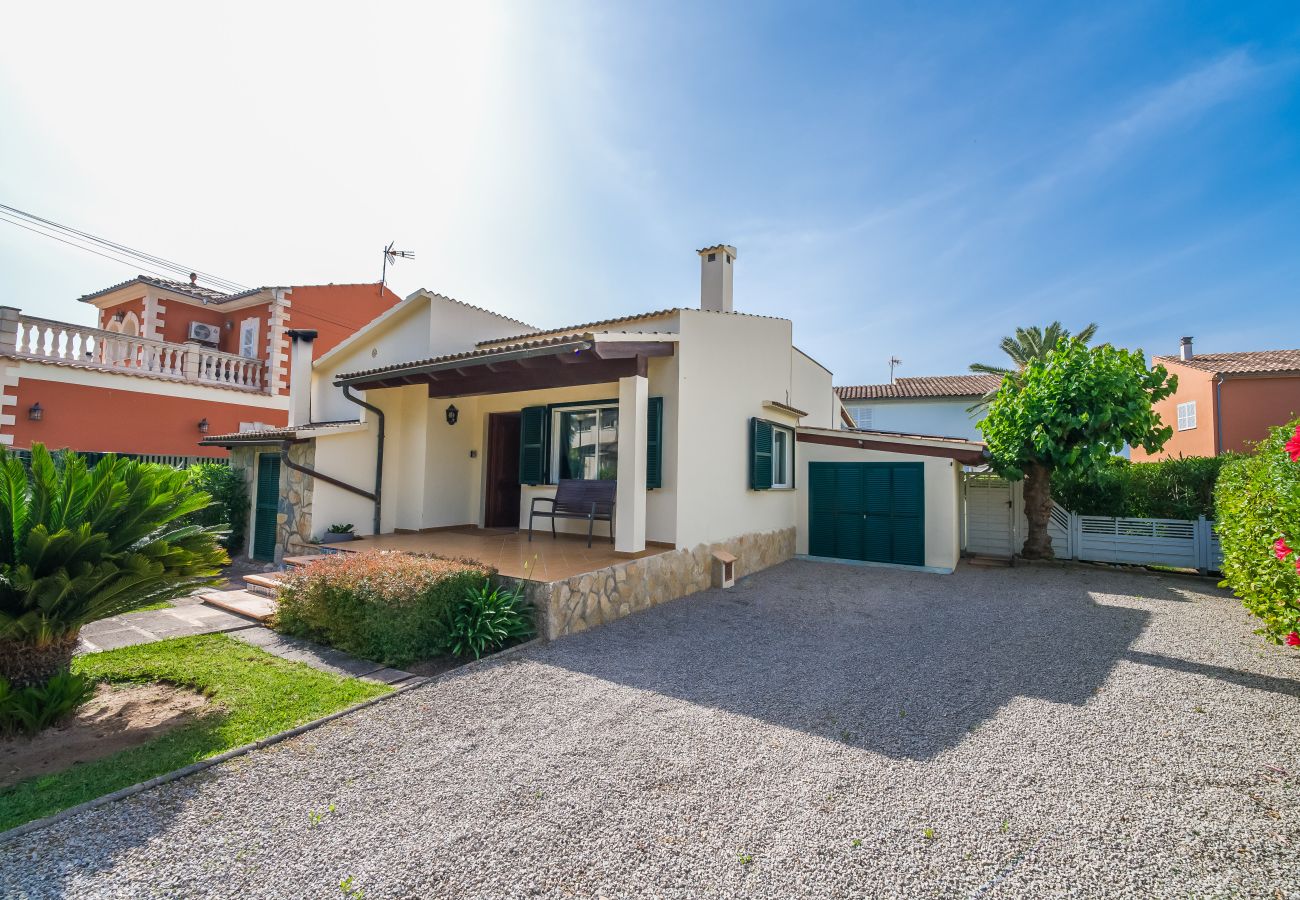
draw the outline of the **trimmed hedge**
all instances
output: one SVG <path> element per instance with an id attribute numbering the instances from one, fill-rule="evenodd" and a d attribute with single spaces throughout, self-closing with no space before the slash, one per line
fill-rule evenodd
<path id="1" fill-rule="evenodd" d="M 367 552 L 329 555 L 287 576 L 280 588 L 276 628 L 282 632 L 324 643 L 358 656 L 398 667 L 448 652 L 450 644 L 448 626 L 451 609 L 465 595 L 481 588 L 496 571 L 479 563 L 399 554 Z"/>
<path id="2" fill-rule="evenodd" d="M 1216 488 L 1217 529 L 1223 552 L 1224 587 L 1230 587 L 1250 612 L 1265 622 L 1259 633 L 1280 644 L 1287 635 L 1300 629 L 1300 574 L 1293 556 L 1275 553 L 1276 542 L 1281 539 L 1292 548 L 1300 546 L 1300 464 L 1291 460 L 1284 446 L 1300 428 L 1300 420 L 1271 429 L 1267 438 L 1256 445 L 1253 454 L 1234 458 L 1225 465 Z"/>
<path id="3" fill-rule="evenodd" d="M 1193 520 L 1201 516 L 1215 518 L 1214 490 L 1221 468 L 1230 456 L 1214 457 L 1180 457 L 1161 461 L 1134 463 L 1119 457 L 1112 458 L 1107 465 L 1085 477 L 1071 477 L 1054 472 L 1052 486 L 1053 499 L 1065 508 L 1078 514 L 1127 517 L 1185 519 Z"/>

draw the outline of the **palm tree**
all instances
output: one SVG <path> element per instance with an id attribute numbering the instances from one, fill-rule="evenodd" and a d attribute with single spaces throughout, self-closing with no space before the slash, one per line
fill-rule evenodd
<path id="1" fill-rule="evenodd" d="M 30 471 L 17 456 L 0 450 L 0 680 L 16 688 L 42 685 L 68 670 L 82 625 L 145 604 L 173 599 L 212 582 L 227 559 L 217 540 L 227 529 L 185 523 L 188 517 L 211 504 L 211 497 L 189 485 L 186 471 L 109 455 L 90 468 L 80 455 L 67 453 L 57 463 L 40 443 L 32 447 Z"/>
<path id="2" fill-rule="evenodd" d="M 999 346 L 1011 360 L 1015 367 L 998 366 L 982 363 L 970 364 L 970 372 L 996 375 L 1002 377 L 1015 376 L 1022 372 L 1030 361 L 1043 358 L 1063 340 L 1076 339 L 1086 344 L 1092 340 L 1098 328 L 1097 323 L 1090 323 L 1073 336 L 1059 321 L 1054 321 L 1045 328 L 1034 326 L 1017 328 L 1015 334 L 1002 339 Z M 970 408 L 971 412 L 980 410 L 991 401 L 997 390 L 993 390 L 985 394 L 980 401 Z"/>

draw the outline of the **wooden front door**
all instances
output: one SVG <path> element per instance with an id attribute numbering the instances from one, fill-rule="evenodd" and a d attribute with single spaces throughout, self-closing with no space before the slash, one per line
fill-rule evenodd
<path id="1" fill-rule="evenodd" d="M 486 494 L 484 526 L 517 528 L 520 520 L 520 481 L 519 477 L 521 417 L 519 413 L 495 413 L 489 415 L 486 461 Z"/>

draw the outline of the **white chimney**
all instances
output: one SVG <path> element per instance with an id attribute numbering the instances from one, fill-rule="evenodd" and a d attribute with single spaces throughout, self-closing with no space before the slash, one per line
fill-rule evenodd
<path id="1" fill-rule="evenodd" d="M 318 333 L 314 330 L 291 329 L 286 332 L 291 341 L 289 383 L 289 426 L 310 424 L 310 403 L 313 354 L 313 343 Z"/>
<path id="2" fill-rule="evenodd" d="M 1185 336 L 1181 338 L 1179 356 L 1182 361 L 1189 361 L 1193 356 L 1193 338 L 1190 336 Z"/>
<path id="3" fill-rule="evenodd" d="M 701 260 L 701 310 L 717 312 L 733 312 L 733 276 L 734 264 L 737 254 L 736 248 L 728 245 L 717 245 L 698 250 Z"/>

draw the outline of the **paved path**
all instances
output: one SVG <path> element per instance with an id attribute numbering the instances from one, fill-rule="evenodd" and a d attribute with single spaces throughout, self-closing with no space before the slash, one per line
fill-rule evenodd
<path id="1" fill-rule="evenodd" d="M 344 878 L 368 898 L 655 897 L 1158 898 L 1300 898 L 1300 653 L 1262 643 L 1239 603 L 1201 581 L 1085 569 L 962 569 L 950 576 L 795 561 L 744 581 L 731 592 L 709 591 L 590 631 L 456 672 L 284 743 L 77 817 L 0 849 L 0 897 L 337 897 Z"/>
<path id="2" fill-rule="evenodd" d="M 80 652 L 98 652 L 174 638 L 213 633 L 227 633 L 231 637 L 256 646 L 276 656 L 305 663 L 323 671 L 366 679 L 392 685 L 416 678 L 412 673 L 391 668 L 304 640 L 280 635 L 252 620 L 204 604 L 191 596 L 174 602 L 173 608 L 129 613 L 90 623 L 82 629 Z"/>

